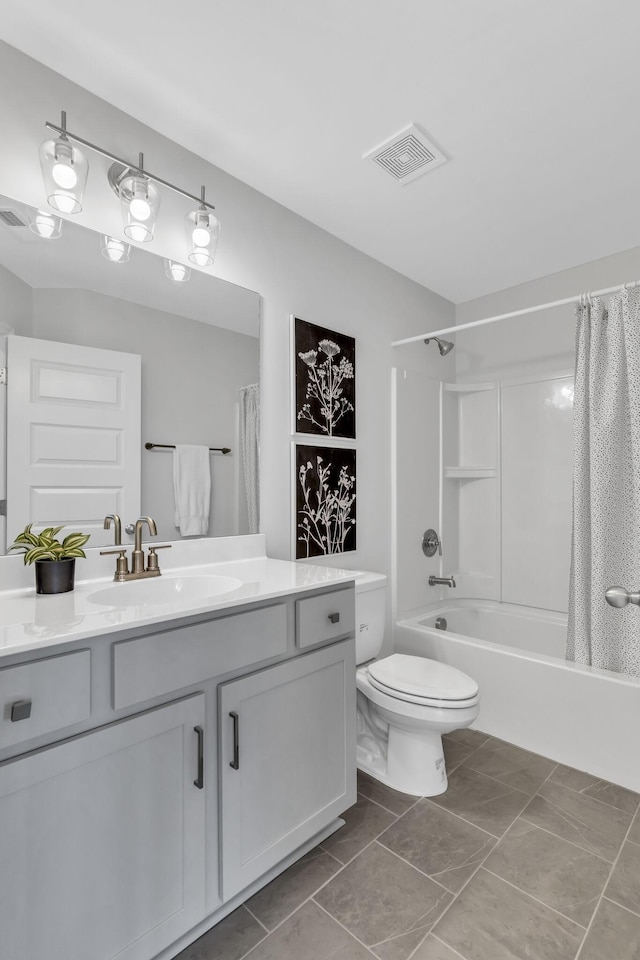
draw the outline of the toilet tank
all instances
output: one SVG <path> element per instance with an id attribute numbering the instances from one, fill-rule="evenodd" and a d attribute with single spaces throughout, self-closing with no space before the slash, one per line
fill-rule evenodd
<path id="1" fill-rule="evenodd" d="M 382 574 L 362 571 L 358 573 L 355 583 L 355 594 L 356 634 L 355 639 L 357 664 L 363 663 L 376 657 L 382 648 L 385 622 L 387 577 Z"/>

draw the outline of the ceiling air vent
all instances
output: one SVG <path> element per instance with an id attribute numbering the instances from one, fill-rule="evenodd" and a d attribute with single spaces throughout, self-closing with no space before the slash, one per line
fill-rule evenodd
<path id="1" fill-rule="evenodd" d="M 448 159 L 443 152 L 434 145 L 420 128 L 414 124 L 401 131 L 392 138 L 364 155 L 363 159 L 370 160 L 390 174 L 397 182 L 405 184 L 445 163 Z"/>
<path id="2" fill-rule="evenodd" d="M 28 226 L 27 222 L 19 216 L 20 215 L 10 208 L 0 208 L 0 221 L 9 227 L 24 227 Z"/>

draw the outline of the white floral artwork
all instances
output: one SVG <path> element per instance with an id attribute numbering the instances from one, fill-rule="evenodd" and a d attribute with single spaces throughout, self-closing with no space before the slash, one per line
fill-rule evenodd
<path id="1" fill-rule="evenodd" d="M 347 552 L 356 548 L 356 451 L 352 449 L 296 445 L 296 559 Z"/>
<path id="2" fill-rule="evenodd" d="M 355 438 L 355 339 L 331 331 L 296 318 L 295 324 L 296 402 L 295 432 L 322 435 L 326 437 Z"/>

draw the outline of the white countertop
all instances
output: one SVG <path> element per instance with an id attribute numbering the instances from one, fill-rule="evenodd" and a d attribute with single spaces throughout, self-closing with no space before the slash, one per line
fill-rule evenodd
<path id="1" fill-rule="evenodd" d="M 76 562 L 76 588 L 69 593 L 52 596 L 39 596 L 35 594 L 34 572 L 30 567 L 23 572 L 20 557 L 0 558 L 0 578 L 11 587 L 0 592 L 0 658 L 70 642 L 156 624 L 163 624 L 189 616 L 229 609 L 243 604 L 263 601 L 333 584 L 353 581 L 357 574 L 353 571 L 317 565 L 276 560 L 266 557 L 264 536 L 256 536 L 175 542 L 171 551 L 173 564 L 169 563 L 169 551 L 160 555 L 163 574 L 160 578 L 130 582 L 155 584 L 178 577 L 201 576 L 225 576 L 240 579 L 243 585 L 230 592 L 196 600 L 170 600 L 166 603 L 132 606 L 98 604 L 90 598 L 113 584 L 115 557 L 99 558 L 99 550 L 88 552 L 88 560 Z M 77 580 L 83 573 L 83 564 L 91 579 Z M 112 572 L 106 576 L 102 573 L 106 566 Z M 128 586 L 114 584 L 113 595 L 119 586 Z M 21 563 L 19 573 L 15 561 Z"/>

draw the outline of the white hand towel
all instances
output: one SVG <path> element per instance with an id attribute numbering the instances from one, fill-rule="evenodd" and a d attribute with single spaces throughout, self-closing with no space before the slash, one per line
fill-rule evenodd
<path id="1" fill-rule="evenodd" d="M 204 535 L 208 533 L 211 489 L 210 454 L 208 447 L 197 445 L 176 445 L 173 457 L 173 469 L 175 512 L 175 524 L 179 529 L 182 536 Z"/>

